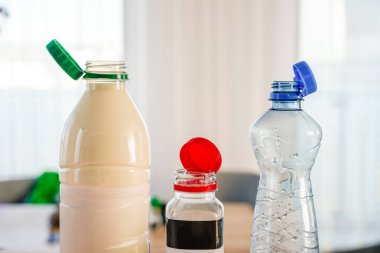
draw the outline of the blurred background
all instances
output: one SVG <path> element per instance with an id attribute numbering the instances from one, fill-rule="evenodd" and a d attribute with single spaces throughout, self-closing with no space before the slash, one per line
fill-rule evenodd
<path id="1" fill-rule="evenodd" d="M 86 60 L 126 60 L 130 80 L 127 87 L 144 118 L 150 132 L 152 151 L 152 194 L 168 201 L 172 196 L 173 171 L 181 167 L 178 156 L 180 147 L 190 138 L 200 136 L 210 139 L 219 147 L 223 157 L 222 173 L 245 173 L 258 175 L 259 171 L 249 143 L 249 128 L 253 121 L 270 107 L 269 96 L 271 80 L 293 80 L 292 64 L 300 60 L 308 61 L 317 79 L 319 91 L 303 101 L 303 108 L 318 121 L 323 130 L 322 145 L 312 172 L 312 182 L 319 228 L 321 251 L 340 251 L 380 244 L 380 157 L 378 153 L 380 138 L 376 133 L 380 128 L 380 101 L 377 96 L 380 90 L 380 1 L 374 0 L 286 0 L 207 0 L 203 1 L 187 0 L 127 1 L 54 0 L 50 1 L 36 0 L 20 1 L 0 0 L 0 202 L 12 201 L 11 183 L 35 178 L 45 171 L 58 171 L 59 144 L 64 123 L 84 89 L 84 82 L 73 82 L 53 61 L 45 49 L 46 43 L 56 37 L 83 67 Z M 4 233 L 0 230 L 0 247 Z"/>

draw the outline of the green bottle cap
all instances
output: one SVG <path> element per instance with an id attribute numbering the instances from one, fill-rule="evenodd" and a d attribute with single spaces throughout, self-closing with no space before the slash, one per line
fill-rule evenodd
<path id="1" fill-rule="evenodd" d="M 77 80 L 81 77 L 83 76 L 84 72 L 80 66 L 78 64 L 72 57 L 59 42 L 55 39 L 54 39 L 46 45 L 46 47 L 50 54 L 58 64 L 72 79 Z"/>
<path id="2" fill-rule="evenodd" d="M 128 75 L 124 73 L 117 74 L 111 73 L 94 73 L 88 72 L 83 70 L 79 65 L 65 49 L 56 39 L 54 39 L 46 45 L 46 47 L 50 54 L 58 64 L 72 79 L 77 80 L 83 76 L 84 79 L 111 79 L 128 80 Z"/>

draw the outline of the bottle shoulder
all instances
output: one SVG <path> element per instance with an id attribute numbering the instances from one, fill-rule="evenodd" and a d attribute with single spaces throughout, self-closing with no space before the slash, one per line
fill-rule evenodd
<path id="1" fill-rule="evenodd" d="M 60 163 L 61 167 L 78 167 L 78 166 L 103 164 L 110 165 L 120 165 L 131 167 L 147 168 L 150 164 L 150 144 L 148 131 L 144 122 L 139 112 L 125 91 L 86 91 L 82 96 L 66 121 L 61 140 L 61 146 Z"/>
<path id="2" fill-rule="evenodd" d="M 274 171 L 274 168 L 292 168 L 293 172 L 302 170 L 307 167 L 306 173 L 312 167 L 319 149 L 322 137 L 322 130 L 319 124 L 308 114 L 302 110 L 286 111 L 270 110 L 265 113 L 251 126 L 250 133 L 250 139 L 251 145 L 256 157 L 261 170 Z M 283 173 L 281 169 L 277 171 Z"/>
<path id="3" fill-rule="evenodd" d="M 250 129 L 252 133 L 265 129 L 270 129 L 274 130 L 279 129 L 285 129 L 291 131 L 303 131 L 306 133 L 312 132 L 317 135 L 322 135 L 322 130 L 320 126 L 308 113 L 303 110 L 274 110 L 270 109 L 263 114 L 252 124 Z"/>
<path id="4" fill-rule="evenodd" d="M 88 125 L 94 128 L 97 127 L 111 126 L 116 127 L 112 124 L 117 124 L 124 128 L 127 125 L 135 125 L 139 127 L 143 130 L 145 130 L 145 124 L 137 108 L 127 93 L 122 91 L 92 92 L 86 90 L 77 103 L 66 122 L 67 126 L 70 122 L 75 121 L 83 127 Z"/>

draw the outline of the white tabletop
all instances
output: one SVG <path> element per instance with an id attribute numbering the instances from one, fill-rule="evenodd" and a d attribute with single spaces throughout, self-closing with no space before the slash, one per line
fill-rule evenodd
<path id="1" fill-rule="evenodd" d="M 47 242 L 49 234 L 49 225 L 50 215 L 55 212 L 56 206 L 54 205 L 37 205 L 15 204 L 0 204 L 0 252 L 3 253 L 49 253 L 59 253 L 59 245 L 49 245 Z"/>

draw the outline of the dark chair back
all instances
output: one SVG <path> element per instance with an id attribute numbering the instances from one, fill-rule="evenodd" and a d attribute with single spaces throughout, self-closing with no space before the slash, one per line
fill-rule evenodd
<path id="1" fill-rule="evenodd" d="M 251 204 L 253 206 L 255 203 L 256 198 L 257 190 L 259 183 L 260 176 L 256 174 L 250 173 L 226 172 L 222 172 L 217 174 L 218 186 L 218 190 L 216 193 L 216 197 L 223 202 L 243 202 Z"/>
<path id="2" fill-rule="evenodd" d="M 0 181 L 0 203 L 21 203 L 23 199 L 28 191 L 32 187 L 34 180 L 33 178 L 29 178 L 27 179 L 21 179 L 4 181 Z"/>

